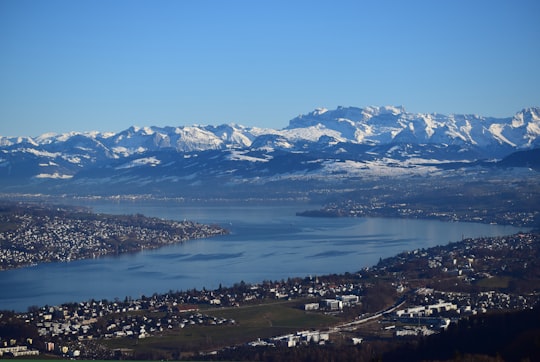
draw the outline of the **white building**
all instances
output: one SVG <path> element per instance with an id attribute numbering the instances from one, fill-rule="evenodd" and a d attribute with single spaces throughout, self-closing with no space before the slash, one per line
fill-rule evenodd
<path id="1" fill-rule="evenodd" d="M 318 310 L 319 308 L 319 303 L 308 303 L 304 305 L 304 309 L 305 311 Z"/>

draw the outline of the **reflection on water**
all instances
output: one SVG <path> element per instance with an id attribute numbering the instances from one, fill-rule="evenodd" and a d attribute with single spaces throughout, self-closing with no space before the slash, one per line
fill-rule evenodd
<path id="1" fill-rule="evenodd" d="M 203 207 L 148 202 L 144 203 L 98 203 L 90 205 L 97 212 L 121 214 L 141 213 L 145 215 L 180 220 L 187 219 L 200 222 L 219 224 L 231 230 L 231 234 L 209 239 L 195 240 L 154 250 L 145 250 L 140 253 L 63 263 L 51 264 L 0 272 L 0 309 L 11 309 L 23 311 L 30 305 L 52 305 L 73 301 L 135 297 L 176 290 L 216 288 L 221 284 L 225 286 L 241 281 L 254 283 L 266 280 L 280 280 L 288 277 L 353 272 L 376 263 L 379 259 L 397 254 L 402 251 L 439 245 L 469 237 L 504 235 L 520 231 L 513 227 L 467 223 L 446 223 L 430 220 L 383 219 L 375 218 L 312 218 L 296 217 L 295 213 L 311 207 L 305 205 L 237 206 L 207 206 Z"/>
<path id="2" fill-rule="evenodd" d="M 184 260 L 189 261 L 205 261 L 212 260 L 229 259 L 241 257 L 244 254 L 240 252 L 241 253 L 228 253 L 230 254 L 225 253 L 203 254 L 198 254 L 194 255 Z"/>
<path id="3" fill-rule="evenodd" d="M 335 257 L 347 255 L 355 252 L 350 251 L 342 251 L 334 250 L 331 250 L 319 253 L 309 256 L 306 256 L 306 258 L 322 258 Z"/>

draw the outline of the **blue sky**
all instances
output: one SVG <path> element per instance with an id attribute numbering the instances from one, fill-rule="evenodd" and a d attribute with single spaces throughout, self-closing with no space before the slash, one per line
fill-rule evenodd
<path id="1" fill-rule="evenodd" d="M 204 1 L 120 1 L 0 0 L 0 136 L 36 136 L 46 132 L 89 131 L 120 131 L 132 125 L 147 126 L 236 123 L 251 126 L 279 128 L 287 126 L 289 119 L 319 107 L 386 105 L 402 105 L 410 112 L 473 113 L 489 116 L 508 117 L 525 107 L 540 106 L 540 1 L 427 0 L 319 1 Z"/>

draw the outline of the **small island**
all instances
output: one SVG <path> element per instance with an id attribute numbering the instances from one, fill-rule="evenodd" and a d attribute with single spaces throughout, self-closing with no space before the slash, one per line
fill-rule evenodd
<path id="1" fill-rule="evenodd" d="M 96 214 L 85 208 L 69 206 L 55 206 L 39 204 L 0 202 L 0 270 L 4 270 L 47 262 L 64 262 L 140 251 L 144 249 L 152 249 L 189 240 L 227 234 L 227 230 L 215 225 L 208 225 L 187 221 L 173 221 L 139 215 L 116 215 Z"/>

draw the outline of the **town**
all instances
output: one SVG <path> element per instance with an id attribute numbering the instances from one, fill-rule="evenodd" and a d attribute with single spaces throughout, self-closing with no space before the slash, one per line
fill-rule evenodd
<path id="1" fill-rule="evenodd" d="M 426 249 L 413 250 L 382 260 L 375 266 L 342 275 L 310 276 L 279 281 L 266 281 L 256 284 L 237 283 L 233 286 L 210 290 L 173 291 L 134 299 L 127 297 L 123 300 L 93 300 L 56 306 L 31 307 L 26 313 L 0 312 L 0 353 L 12 356 L 27 356 L 33 354 L 53 354 L 73 358 L 149 358 L 153 359 L 206 358 L 233 358 L 262 350 L 308 346 L 343 345 L 361 348 L 374 340 L 398 341 L 404 338 L 420 338 L 439 333 L 464 318 L 501 311 L 531 310 L 538 302 L 540 287 L 540 235 L 535 233 L 521 233 L 511 236 L 470 239 Z M 268 326 L 258 328 L 260 335 L 253 335 L 249 320 L 268 321 Z M 8 324 L 16 334 L 6 335 Z M 165 338 L 172 342 L 167 348 L 161 341 Z M 289 318 L 298 322 L 284 321 L 278 318 Z M 289 323 L 287 328 L 277 326 Z"/>
<path id="2" fill-rule="evenodd" d="M 530 226 L 537 225 L 540 215 L 539 211 L 508 212 L 502 211 L 498 213 L 487 213 L 485 209 L 479 208 L 470 209 L 465 212 L 463 210 L 447 209 L 443 207 L 428 211 L 424 208 L 418 207 L 413 204 L 410 204 L 401 202 L 395 203 L 378 200 L 374 202 L 367 203 L 350 200 L 338 203 L 330 203 L 320 210 L 309 210 L 297 213 L 298 216 L 321 217 L 396 217 L 420 219 L 434 219 L 443 221 L 488 223 L 521 226 Z"/>
<path id="3" fill-rule="evenodd" d="M 180 243 L 188 240 L 226 234 L 226 230 L 218 226 L 200 224 L 189 221 L 178 222 L 146 217 L 141 215 L 118 216 L 95 214 L 81 208 L 67 207 L 38 206 L 25 204 L 3 203 L 0 207 L 0 270 L 32 265 L 45 262 L 63 262 L 97 257 L 109 254 L 119 254 L 139 251 L 143 249 L 153 249 L 169 244 Z"/>
<path id="4" fill-rule="evenodd" d="M 524 176 L 522 180 L 498 178 L 483 180 L 479 178 L 473 181 L 468 180 L 464 174 L 462 178 L 438 179 L 436 184 L 431 184 L 431 179 L 423 180 L 419 179 L 414 182 L 399 182 L 387 180 L 383 183 L 368 183 L 352 191 L 345 190 L 341 193 L 324 200 L 324 205 L 321 209 L 298 212 L 298 216 L 321 217 L 390 217 L 422 219 L 433 219 L 445 221 L 473 222 L 478 223 L 509 225 L 524 227 L 540 227 L 540 212 L 537 206 L 540 195 L 540 187 L 535 176 L 531 177 Z"/>

